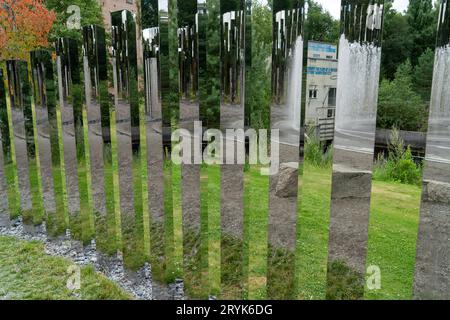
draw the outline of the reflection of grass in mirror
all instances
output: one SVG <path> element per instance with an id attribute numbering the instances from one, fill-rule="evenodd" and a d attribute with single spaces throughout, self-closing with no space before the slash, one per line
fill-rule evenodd
<path id="1" fill-rule="evenodd" d="M 106 216 L 105 218 L 97 214 L 95 223 L 97 243 L 99 250 L 111 255 L 116 253 L 118 248 L 116 236 L 115 206 L 114 191 L 114 177 L 112 156 L 111 149 L 111 145 L 107 145 L 104 150 L 104 170 L 105 192 Z M 102 226 L 102 222 L 106 224 L 106 226 Z"/>
<path id="2" fill-rule="evenodd" d="M 335 261 L 329 264 L 329 268 L 327 281 L 326 300 L 361 300 L 364 295 L 364 289 L 365 283 L 364 275 L 358 273 L 354 271 L 350 268 L 344 263 L 339 261 Z"/>
<path id="3" fill-rule="evenodd" d="M 122 216 L 122 233 L 124 249 L 124 260 L 126 265 L 133 269 L 137 269 L 143 266 L 148 259 L 148 256 L 145 251 L 144 242 L 144 231 L 143 202 L 142 193 L 143 173 L 141 169 L 141 153 L 134 153 L 132 161 L 133 181 L 134 203 L 134 211 L 135 209 L 134 221 L 129 221 Z M 128 219 L 132 219 L 131 215 Z M 131 226 L 133 226 L 133 230 L 131 230 Z"/>
<path id="4" fill-rule="evenodd" d="M 12 162 L 5 164 L 4 168 L 5 180 L 7 184 L 7 191 L 8 201 L 10 213 L 10 219 L 14 219 L 18 218 L 21 214 L 21 210 L 20 195 L 17 189 L 18 187 L 16 180 L 16 169 L 14 164 Z"/>
<path id="5" fill-rule="evenodd" d="M 308 161 L 303 167 L 304 174 L 301 180 L 302 197 L 299 197 L 298 203 L 299 207 L 299 213 L 297 233 L 297 257 L 296 261 L 297 269 L 297 295 L 299 299 L 325 299 L 327 273 L 326 268 L 328 256 L 328 232 L 331 194 L 331 167 L 324 167 L 322 168 L 312 165 Z"/>
<path id="6" fill-rule="evenodd" d="M 33 159 L 29 159 L 29 168 L 30 188 L 32 199 L 32 207 L 33 205 L 31 221 L 34 225 L 41 225 L 45 218 L 45 212 L 43 204 L 43 198 L 40 180 L 39 168 L 37 162 Z M 26 217 L 24 212 L 24 222 Z"/>
<path id="7" fill-rule="evenodd" d="M 143 206 L 142 211 L 142 215 L 143 219 L 142 224 L 143 233 L 142 240 L 144 243 L 144 254 L 148 257 L 150 257 L 150 225 L 149 210 L 148 187 L 148 168 L 147 164 L 148 160 L 147 157 L 148 153 L 146 129 L 146 124 L 145 105 L 144 101 L 140 101 L 140 138 L 141 144 L 140 148 L 141 156 L 140 166 L 141 168 L 142 204 Z"/>
<path id="8" fill-rule="evenodd" d="M 54 185 L 55 193 L 56 213 L 53 215 L 47 215 L 47 230 L 51 236 L 59 236 L 64 234 L 66 228 L 64 202 L 63 185 L 61 169 L 59 166 L 53 166 L 52 168 Z"/>
<path id="9" fill-rule="evenodd" d="M 234 299 L 239 300 L 243 299 L 245 292 L 246 282 L 244 278 L 244 242 L 241 240 L 228 235 L 222 234 L 221 245 L 221 291 L 220 298 L 226 300 L 230 300 Z"/>
<path id="10" fill-rule="evenodd" d="M 174 227 L 174 215 L 173 206 L 174 208 L 173 196 L 172 163 L 169 158 L 165 155 L 163 167 L 163 183 L 164 219 L 164 224 L 160 233 L 162 237 L 159 239 L 152 236 L 151 240 L 152 250 L 158 247 L 160 243 L 164 243 L 162 253 L 157 248 L 155 253 L 158 254 L 155 258 L 164 260 L 164 269 L 160 270 L 164 274 L 163 279 L 167 282 L 172 282 L 176 279 L 175 260 L 175 256 L 174 252 L 175 248 Z M 156 226 L 153 220 L 151 225 Z M 156 241 L 154 244 L 152 240 Z M 152 232 L 157 230 L 151 230 Z M 153 251 L 151 255 L 154 255 Z"/>
<path id="11" fill-rule="evenodd" d="M 412 299 L 412 293 L 416 253 L 417 232 L 419 223 L 422 187 L 397 183 L 376 181 L 373 186 L 369 232 L 367 266 L 378 266 L 381 271 L 381 290 L 366 290 L 365 299 Z"/>
<path id="12" fill-rule="evenodd" d="M 382 289 L 375 291 L 365 291 L 366 298 L 377 299 L 411 299 L 415 257 L 415 247 L 418 225 L 421 188 L 414 186 L 375 181 L 373 185 L 371 216 L 369 233 L 368 260 L 367 265 L 378 265 L 382 272 Z M 297 261 L 297 298 L 302 299 L 325 299 L 327 278 L 328 232 L 330 208 L 331 168 L 320 168 L 306 164 L 302 185 L 302 201 L 299 219 Z"/>
<path id="13" fill-rule="evenodd" d="M 209 269 L 208 267 L 209 277 L 209 288 L 210 294 L 219 296 L 221 291 L 221 247 L 220 249 L 221 241 L 221 169 L 219 165 L 211 165 L 207 167 L 208 177 L 208 212 L 207 227 L 206 227 L 208 239 L 208 251 L 209 257 L 208 261 Z"/>
<path id="14" fill-rule="evenodd" d="M 174 239 L 173 262 L 173 278 L 181 278 L 183 273 L 183 244 L 182 211 L 183 210 L 182 203 L 182 178 L 181 165 L 172 164 L 172 175 L 173 181 L 172 185 L 173 191 L 173 235 Z"/>
<path id="15" fill-rule="evenodd" d="M 293 300 L 295 297 L 295 253 L 289 251 L 284 249 L 277 249 L 269 246 L 268 256 L 267 279 L 267 298 L 271 300 Z"/>
<path id="16" fill-rule="evenodd" d="M 120 210 L 119 176 L 118 173 L 119 172 L 118 155 L 117 137 L 116 120 L 116 111 L 112 109 L 111 114 L 111 134 L 112 166 L 113 191 L 114 199 L 114 219 L 116 243 L 118 249 L 122 247 L 121 223 Z"/>
<path id="17" fill-rule="evenodd" d="M 269 177 L 260 175 L 260 167 L 255 166 L 251 166 L 246 169 L 245 176 L 245 184 L 244 203 L 245 213 L 246 239 L 248 246 L 248 271 L 244 273 L 248 279 L 248 299 L 264 299 L 266 295 L 267 250 L 267 239 L 268 235 L 267 230 L 268 219 L 269 191 Z"/>
<path id="18" fill-rule="evenodd" d="M 209 293 L 205 290 L 204 263 L 205 258 L 204 253 L 202 250 L 201 236 L 198 232 L 187 231 L 185 230 L 183 242 L 184 254 L 184 261 L 183 276 L 185 287 L 185 293 L 190 298 L 194 298 L 203 299 L 207 298 Z"/>

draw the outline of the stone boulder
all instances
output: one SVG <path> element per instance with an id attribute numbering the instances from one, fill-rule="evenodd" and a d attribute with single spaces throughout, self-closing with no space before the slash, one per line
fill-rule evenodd
<path id="1" fill-rule="evenodd" d="M 284 163 L 280 165 L 277 183 L 275 188 L 276 196 L 282 198 L 287 198 L 296 197 L 298 193 L 298 163 Z"/>

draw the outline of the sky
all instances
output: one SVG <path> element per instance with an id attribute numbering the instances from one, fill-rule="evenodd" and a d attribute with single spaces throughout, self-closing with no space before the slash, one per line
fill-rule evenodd
<path id="1" fill-rule="evenodd" d="M 340 19 L 340 5 L 341 1 L 339 0 L 315 0 L 318 2 L 333 15 L 336 19 Z M 397 11 L 402 12 L 407 9 L 408 3 L 409 5 L 409 0 L 395 0 L 394 3 L 394 7 Z"/>

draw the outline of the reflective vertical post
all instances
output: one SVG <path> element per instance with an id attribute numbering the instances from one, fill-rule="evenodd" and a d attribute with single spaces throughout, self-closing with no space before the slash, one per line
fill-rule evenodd
<path id="1" fill-rule="evenodd" d="M 142 0 L 141 10 L 142 24 L 144 59 L 145 104 L 145 121 L 147 145 L 148 196 L 149 202 L 150 238 L 150 246 L 152 261 L 156 261 L 164 256 L 164 196 L 163 192 L 164 184 L 164 170 L 162 111 L 162 99 L 160 67 L 161 58 L 160 57 L 160 36 L 158 5 L 158 0 Z M 153 268 L 154 273 L 160 275 L 164 273 L 164 267 L 157 263 Z"/>
<path id="2" fill-rule="evenodd" d="M 201 227 L 201 209 L 205 205 L 201 203 L 200 192 L 200 180 L 201 164 L 197 162 L 201 155 L 201 134 L 195 130 L 195 122 L 200 120 L 200 94 L 199 83 L 200 61 L 199 51 L 201 46 L 200 41 L 205 41 L 201 37 L 206 35 L 201 30 L 205 28 L 206 4 L 204 0 L 178 0 L 178 37 L 180 109 L 180 127 L 186 135 L 180 136 L 181 144 L 186 143 L 190 150 L 183 150 L 182 168 L 183 220 L 184 278 L 188 295 L 201 297 L 208 294 L 205 290 L 205 278 L 201 268 L 205 258 L 202 250 Z"/>
<path id="3" fill-rule="evenodd" d="M 29 82 L 28 65 L 26 61 L 11 60 L 6 62 L 8 77 L 11 116 L 13 128 L 14 158 L 17 168 L 17 176 L 19 189 L 21 200 L 21 211 L 24 224 L 29 231 L 33 231 L 32 226 L 34 222 L 32 198 L 33 197 L 31 188 L 30 179 L 29 156 L 34 157 L 34 139 L 32 123 L 31 108 L 31 87 Z"/>
<path id="4" fill-rule="evenodd" d="M 223 163 L 221 169 L 221 262 L 222 296 L 232 298 L 242 298 L 243 270 L 243 244 L 244 226 L 243 181 L 245 158 L 244 118 L 245 102 L 245 25 L 246 18 L 245 2 L 240 0 L 221 0 L 220 4 L 221 30 L 220 28 L 221 94 L 220 114 L 221 118 L 221 129 L 224 136 L 223 155 Z"/>
<path id="5" fill-rule="evenodd" d="M 377 103 L 381 55 L 381 35 L 384 6 L 384 0 L 351 0 L 342 2 L 341 27 L 341 36 L 339 44 L 339 53 L 336 120 L 332 190 L 329 247 L 327 298 L 332 299 L 361 299 L 364 293 L 365 269 L 371 196 L 372 173 L 377 113 Z M 335 284 L 343 282 L 347 283 L 343 289 Z"/>
<path id="6" fill-rule="evenodd" d="M 450 4 L 448 0 L 444 0 L 440 5 L 437 46 L 436 50 L 427 142 L 426 163 L 424 174 L 420 227 L 417 245 L 417 253 L 414 289 L 414 299 L 431 299 L 446 300 L 450 299 L 450 245 L 449 241 L 450 227 L 450 94 L 449 90 L 450 76 Z"/>
<path id="7" fill-rule="evenodd" d="M 101 249 L 112 253 L 117 250 L 115 232 L 115 216 L 114 193 L 111 134 L 111 102 L 108 91 L 108 78 L 105 30 L 98 26 L 90 25 L 83 28 L 84 43 L 83 48 L 83 59 L 85 94 L 88 126 L 88 135 L 90 150 L 90 165 L 91 187 L 94 214 L 95 218 L 96 239 Z"/>
<path id="8" fill-rule="evenodd" d="M 0 193 L 1 197 L 0 202 L 0 227 L 7 227 L 10 225 L 10 221 L 9 192 L 5 172 L 12 169 L 7 168 L 6 165 L 11 163 L 9 158 L 10 150 L 10 146 L 9 123 L 7 114 L 6 97 L 3 69 L 0 67 Z"/>
<path id="9" fill-rule="evenodd" d="M 90 210 L 90 194 L 88 188 L 87 169 L 86 150 L 84 129 L 86 113 L 84 102 L 84 89 L 82 77 L 81 56 L 81 46 L 77 40 L 66 38 L 59 38 L 56 43 L 57 65 L 58 84 L 62 126 L 62 138 L 64 153 L 64 164 L 66 180 L 66 185 L 68 209 L 70 218 L 70 228 L 75 238 L 82 239 L 87 242 L 93 238 L 93 225 L 92 216 Z"/>
<path id="10" fill-rule="evenodd" d="M 283 299 L 293 298 L 295 279 L 295 257 L 297 217 L 298 175 L 300 146 L 301 102 L 303 59 L 303 41 L 304 1 L 300 0 L 287 2 L 275 0 L 273 6 L 273 36 L 272 59 L 272 106 L 271 111 L 272 143 L 277 146 L 272 152 L 272 161 L 278 161 L 274 167 L 277 172 L 271 172 L 270 183 L 269 214 L 269 242 L 267 292 L 268 298 Z M 273 153 L 279 148 L 279 160 Z M 274 131 L 280 133 L 274 135 Z"/>
<path id="11" fill-rule="evenodd" d="M 44 206 L 47 218 L 48 224 L 51 228 L 51 233 L 55 234 L 57 221 L 57 209 L 55 195 L 55 189 L 54 170 L 60 170 L 59 164 L 54 162 L 59 160 L 59 154 L 58 135 L 54 136 L 55 132 L 50 125 L 49 117 L 50 109 L 56 108 L 56 89 L 54 80 L 52 59 L 50 51 L 40 50 L 31 52 L 31 66 L 33 83 L 37 133 L 37 141 L 39 152 L 39 160 L 41 176 Z M 53 169 L 53 163 L 57 165 Z M 64 209 L 60 205 L 59 209 Z M 56 150 L 52 149 L 56 146 Z M 61 188 L 58 192 L 62 192 Z"/>
<path id="12" fill-rule="evenodd" d="M 142 231 L 143 222 L 142 211 L 142 192 L 140 150 L 141 146 L 140 135 L 140 123 L 138 77 L 136 38 L 136 25 L 135 16 L 130 12 L 125 10 L 112 13 L 112 55 L 115 101 L 114 109 L 116 121 L 116 130 L 118 154 L 121 225 L 123 245 L 123 251 L 125 262 L 129 267 L 139 267 L 144 263 Z"/>

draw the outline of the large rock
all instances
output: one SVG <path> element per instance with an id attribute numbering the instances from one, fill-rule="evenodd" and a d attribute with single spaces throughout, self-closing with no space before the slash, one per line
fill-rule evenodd
<path id="1" fill-rule="evenodd" d="M 427 181 L 425 182 L 424 191 L 424 201 L 427 201 L 441 203 L 446 203 L 450 204 L 450 184 L 441 182 L 433 181 Z"/>
<path id="2" fill-rule="evenodd" d="M 280 169 L 276 186 L 276 196 L 282 198 L 287 198 L 296 197 L 298 193 L 298 163 L 285 163 L 280 165 Z"/>

